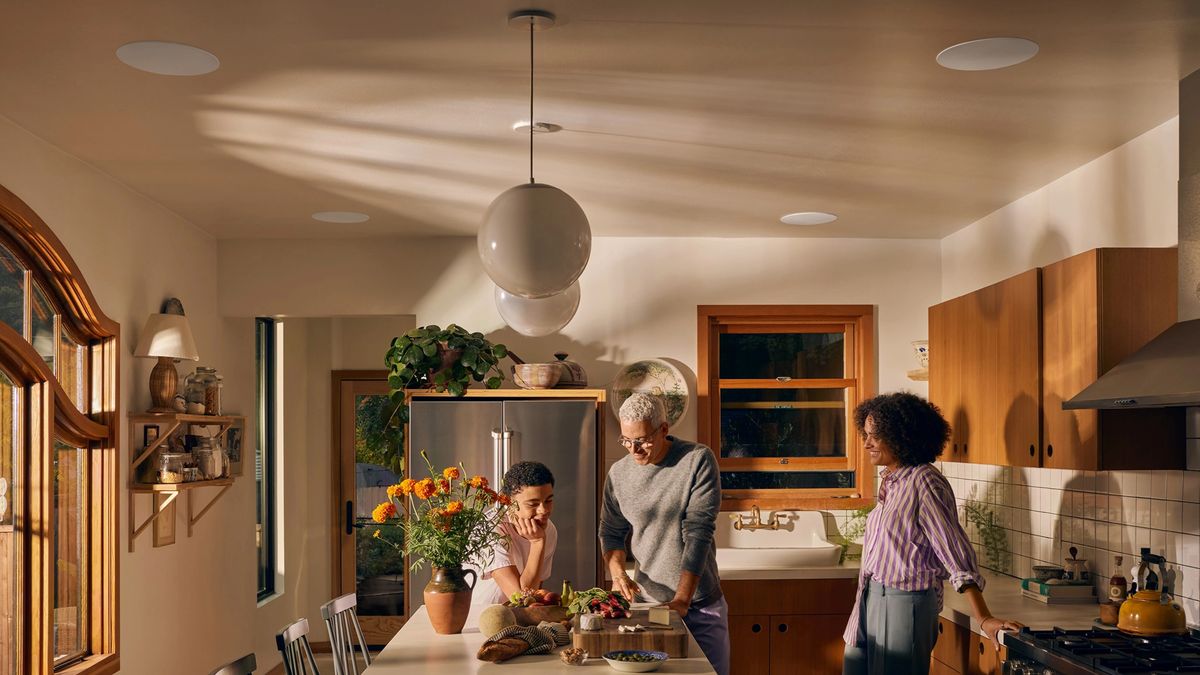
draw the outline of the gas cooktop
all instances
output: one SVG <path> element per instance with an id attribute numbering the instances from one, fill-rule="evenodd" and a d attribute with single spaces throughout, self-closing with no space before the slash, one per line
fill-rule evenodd
<path id="1" fill-rule="evenodd" d="M 1191 635 L 1144 638 L 1112 630 L 1031 630 L 1026 628 L 1017 633 L 1006 634 L 1005 639 L 1010 661 L 1032 661 L 1065 675 L 1080 673 L 1147 674 L 1170 673 L 1200 673 L 1200 635 L 1195 630 Z"/>

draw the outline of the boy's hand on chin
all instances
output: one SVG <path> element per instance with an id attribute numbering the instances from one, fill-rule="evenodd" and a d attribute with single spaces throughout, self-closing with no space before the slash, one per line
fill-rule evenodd
<path id="1" fill-rule="evenodd" d="M 516 514 L 512 514 L 510 519 L 518 533 L 522 537 L 530 541 L 544 540 L 546 528 L 531 518 L 524 518 Z"/>

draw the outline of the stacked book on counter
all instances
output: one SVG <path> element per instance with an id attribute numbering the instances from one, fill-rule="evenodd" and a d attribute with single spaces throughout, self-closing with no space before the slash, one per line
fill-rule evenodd
<path id="1" fill-rule="evenodd" d="M 1026 597 L 1048 604 L 1093 604 L 1097 602 L 1095 587 L 1091 581 L 1075 581 L 1053 580 L 1046 583 L 1035 578 L 1026 578 L 1021 581 L 1022 594 Z"/>

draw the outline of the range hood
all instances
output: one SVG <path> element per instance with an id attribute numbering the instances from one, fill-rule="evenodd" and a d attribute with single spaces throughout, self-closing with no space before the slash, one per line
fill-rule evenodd
<path id="1" fill-rule="evenodd" d="M 1180 81 L 1179 100 L 1180 175 L 1178 193 L 1179 261 L 1178 322 L 1104 374 L 1074 397 L 1062 404 L 1064 409 L 1105 409 L 1200 406 L 1200 70 Z"/>

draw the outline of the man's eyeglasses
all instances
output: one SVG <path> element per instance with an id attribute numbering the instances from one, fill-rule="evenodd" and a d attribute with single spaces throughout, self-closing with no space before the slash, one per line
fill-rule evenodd
<path id="1" fill-rule="evenodd" d="M 626 448 L 629 449 L 652 448 L 654 444 L 653 438 L 640 438 L 632 439 L 622 436 L 619 439 L 620 444 Z"/>

